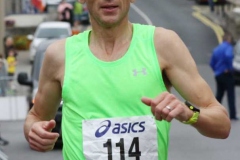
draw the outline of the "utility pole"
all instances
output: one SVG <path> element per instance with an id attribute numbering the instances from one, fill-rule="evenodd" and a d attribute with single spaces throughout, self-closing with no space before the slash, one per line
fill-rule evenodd
<path id="1" fill-rule="evenodd" d="M 4 45 L 5 29 L 5 24 L 4 20 L 5 14 L 5 0 L 0 0 L 0 54 L 1 52 L 4 56 Z"/>

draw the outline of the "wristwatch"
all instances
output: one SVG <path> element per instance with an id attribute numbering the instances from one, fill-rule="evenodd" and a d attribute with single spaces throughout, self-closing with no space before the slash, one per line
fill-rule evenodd
<path id="1" fill-rule="evenodd" d="M 196 123 L 199 117 L 200 111 L 201 110 L 191 104 L 190 102 L 186 101 L 185 100 L 185 105 L 191 110 L 194 112 L 192 117 L 188 120 L 187 121 L 183 121 L 182 123 L 187 124 L 192 124 Z"/>

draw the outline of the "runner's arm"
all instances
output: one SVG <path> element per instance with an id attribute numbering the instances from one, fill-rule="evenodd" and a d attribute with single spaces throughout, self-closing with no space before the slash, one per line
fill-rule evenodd
<path id="1" fill-rule="evenodd" d="M 57 42 L 55 43 L 50 45 L 47 50 L 45 54 L 43 64 L 40 72 L 39 81 L 38 91 L 35 98 L 35 102 L 33 107 L 32 108 L 29 112 L 25 121 L 24 127 L 24 131 L 26 139 L 28 140 L 28 134 L 32 126 L 35 122 L 44 121 L 48 121 L 54 118 L 57 110 L 59 106 L 61 99 L 61 88 L 60 77 L 61 69 L 63 65 L 64 64 L 62 60 L 61 55 L 63 55 L 60 51 L 59 46 L 64 46 L 63 42 Z"/>
<path id="2" fill-rule="evenodd" d="M 167 30 L 161 28 L 157 28 L 155 35 L 155 44 L 157 51 L 161 68 L 168 78 L 170 82 L 173 86 L 184 99 L 189 101 L 196 106 L 200 107 L 201 112 L 197 123 L 192 125 L 202 134 L 209 137 L 218 138 L 224 138 L 228 137 L 230 130 L 230 121 L 226 109 L 216 100 L 214 95 L 211 89 L 204 79 L 201 76 L 198 71 L 195 63 L 192 57 L 187 48 L 183 42 L 175 32 Z"/>

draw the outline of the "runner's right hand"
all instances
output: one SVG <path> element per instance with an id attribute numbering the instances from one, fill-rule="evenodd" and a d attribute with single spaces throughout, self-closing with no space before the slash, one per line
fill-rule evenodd
<path id="1" fill-rule="evenodd" d="M 51 120 L 49 121 L 45 121 L 37 122 L 33 124 L 30 131 L 29 132 L 28 139 L 30 146 L 30 148 L 35 150 L 37 151 L 44 152 L 52 150 L 54 147 L 55 143 L 57 140 L 59 136 L 59 134 L 57 133 L 51 132 L 53 128 L 54 128 L 56 124 L 55 120 Z"/>

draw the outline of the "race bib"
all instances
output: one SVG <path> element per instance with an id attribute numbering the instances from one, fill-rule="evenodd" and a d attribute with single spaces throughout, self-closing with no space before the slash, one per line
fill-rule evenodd
<path id="1" fill-rule="evenodd" d="M 153 116 L 141 116 L 137 117 L 113 118 L 100 119 L 88 120 L 84 120 L 82 125 L 83 139 L 83 147 L 84 153 L 86 160 L 151 160 L 158 160 L 157 130 L 156 127 L 155 120 Z"/>

